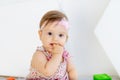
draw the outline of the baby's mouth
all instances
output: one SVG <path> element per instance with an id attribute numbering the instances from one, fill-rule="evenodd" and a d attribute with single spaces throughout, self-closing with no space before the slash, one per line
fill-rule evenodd
<path id="1" fill-rule="evenodd" d="M 50 44 L 52 47 L 54 43 L 50 43 Z"/>

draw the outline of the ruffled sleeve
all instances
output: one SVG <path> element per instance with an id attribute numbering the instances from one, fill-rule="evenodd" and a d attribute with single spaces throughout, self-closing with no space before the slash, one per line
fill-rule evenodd
<path id="1" fill-rule="evenodd" d="M 63 53 L 63 55 L 62 55 L 66 60 L 71 57 L 69 53 L 68 51 L 67 53 L 66 49 Z"/>

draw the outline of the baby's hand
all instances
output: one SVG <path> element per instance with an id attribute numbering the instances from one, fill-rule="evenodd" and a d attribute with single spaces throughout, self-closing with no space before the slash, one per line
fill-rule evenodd
<path id="1" fill-rule="evenodd" d="M 64 49 L 62 45 L 58 44 L 53 44 L 53 49 L 52 53 L 55 54 L 62 54 Z"/>

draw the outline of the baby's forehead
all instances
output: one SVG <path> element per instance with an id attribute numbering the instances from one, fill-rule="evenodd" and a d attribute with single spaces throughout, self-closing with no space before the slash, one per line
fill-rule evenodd
<path id="1" fill-rule="evenodd" d="M 68 32 L 62 25 L 58 25 L 56 22 L 54 23 L 47 24 L 43 30 L 46 32 L 51 31 L 49 32 L 60 33 L 68 34 Z"/>
<path id="2" fill-rule="evenodd" d="M 68 30 L 68 26 L 67 22 L 61 21 L 55 21 L 47 24 L 48 26 L 57 27 L 63 28 L 67 30 Z"/>
<path id="3" fill-rule="evenodd" d="M 52 28 L 54 29 L 61 30 L 68 31 L 64 25 L 59 24 L 59 21 L 54 21 L 56 22 L 49 23 L 45 26 L 50 29 Z"/>

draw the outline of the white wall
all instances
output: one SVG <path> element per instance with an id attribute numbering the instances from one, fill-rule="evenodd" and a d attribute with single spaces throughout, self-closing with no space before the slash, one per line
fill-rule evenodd
<path id="1" fill-rule="evenodd" d="M 96 35 L 98 38 L 100 42 L 104 49 L 105 49 L 106 53 L 114 66 L 119 75 L 120 75 L 120 4 L 119 6 L 120 2 L 119 0 L 113 0 L 115 1 L 111 1 L 106 10 L 104 13 L 104 14 L 99 23 L 98 26 L 97 26 L 95 31 Z"/>
<path id="2" fill-rule="evenodd" d="M 97 38 L 94 33 L 94 30 L 96 26 L 99 21 L 100 17 L 104 14 L 103 13 L 109 2 L 109 0 L 100 0 L 90 1 L 88 0 L 84 1 L 80 0 L 82 1 L 78 3 L 76 0 L 76 2 L 70 1 L 65 5 L 70 4 L 73 6 L 65 6 L 65 9 L 69 16 L 70 16 L 71 26 L 72 24 L 71 31 L 70 36 L 71 36 L 69 44 L 69 49 L 71 52 L 75 57 L 74 61 L 77 66 L 78 70 L 80 75 L 84 76 L 85 75 L 92 75 L 96 73 L 107 73 L 111 75 L 117 75 L 116 71 L 115 71 L 114 67 L 110 61 L 103 48 L 99 42 Z M 72 9 L 72 13 L 71 11 Z"/>
<path id="3" fill-rule="evenodd" d="M 0 75 L 7 75 L 26 76 L 27 74 L 29 69 L 31 57 L 37 46 L 41 44 L 39 41 L 38 34 L 37 36 L 37 31 L 39 28 L 39 21 L 42 15 L 47 11 L 51 9 L 57 9 L 61 10 L 66 13 L 69 19 L 71 24 L 69 41 L 68 42 L 66 46 L 69 51 L 73 57 L 73 61 L 75 64 L 77 69 L 80 76 L 91 76 L 96 73 L 107 73 L 111 75 L 117 75 L 117 74 L 112 64 L 109 59 L 104 50 L 98 41 L 95 35 L 94 34 L 94 29 L 109 2 L 109 0 L 78 0 L 73 0 L 59 1 L 53 0 L 51 3 L 50 0 L 44 1 L 46 0 L 40 1 L 36 1 L 30 0 L 32 1 L 27 1 L 19 3 L 8 5 L 0 6 L 0 57 Z M 63 3 L 61 4 L 58 3 Z"/>

